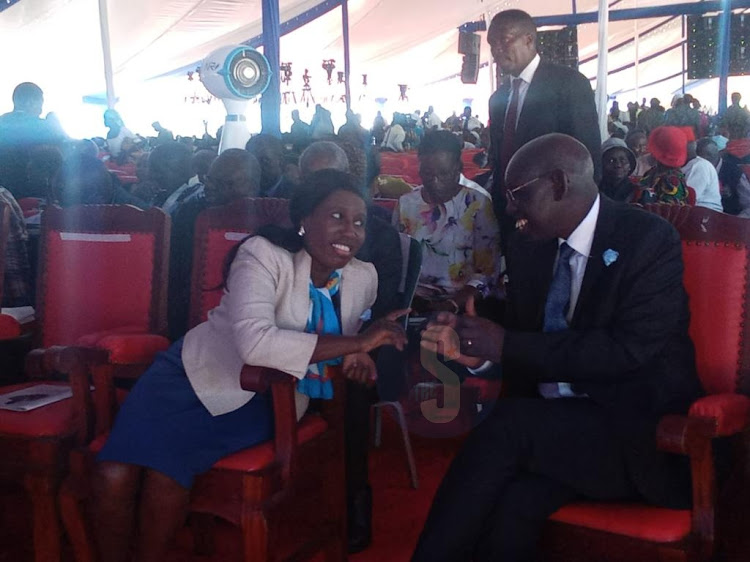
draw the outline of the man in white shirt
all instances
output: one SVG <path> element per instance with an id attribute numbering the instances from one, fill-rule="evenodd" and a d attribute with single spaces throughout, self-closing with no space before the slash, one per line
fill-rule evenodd
<path id="1" fill-rule="evenodd" d="M 425 126 L 426 131 L 434 128 L 438 129 L 442 128 L 442 121 L 436 114 L 434 110 L 433 106 L 429 106 L 428 111 L 424 116 Z"/>
<path id="2" fill-rule="evenodd" d="M 395 116 L 391 125 L 386 132 L 384 139 L 381 146 L 384 149 L 395 152 L 403 152 L 404 150 L 403 143 L 406 138 L 405 130 L 400 123 L 400 119 Z"/>
<path id="3" fill-rule="evenodd" d="M 721 212 L 722 210 L 721 196 L 718 175 L 715 167 L 707 160 L 697 155 L 696 150 L 696 140 L 688 141 L 688 161 L 681 169 L 686 177 L 686 182 L 689 187 L 693 188 L 696 194 L 696 206 L 703 206 Z"/>

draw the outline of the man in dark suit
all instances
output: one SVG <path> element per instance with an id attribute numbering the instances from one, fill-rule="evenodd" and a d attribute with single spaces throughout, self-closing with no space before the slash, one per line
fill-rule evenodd
<path id="1" fill-rule="evenodd" d="M 567 135 L 549 134 L 527 143 L 510 161 L 507 174 L 507 211 L 521 231 L 509 241 L 510 278 L 508 286 L 508 306 L 503 326 L 474 316 L 471 302 L 464 317 L 442 312 L 423 334 L 422 346 L 428 351 L 439 351 L 474 369 L 483 362 L 501 363 L 507 397 L 501 398 L 488 418 L 473 431 L 456 458 L 437 493 L 413 559 L 417 561 L 506 560 L 533 560 L 541 527 L 549 515 L 576 497 L 609 500 L 640 498 L 665 507 L 686 506 L 689 496 L 689 471 L 684 459 L 655 450 L 655 428 L 661 415 L 684 412 L 701 391 L 694 365 L 694 349 L 688 334 L 689 312 L 682 277 L 681 243 L 674 227 L 659 217 L 599 195 L 593 176 L 593 163 L 585 146 Z"/>
<path id="2" fill-rule="evenodd" d="M 593 93 L 588 79 L 575 70 L 541 60 L 536 49 L 536 27 L 530 15 L 520 10 L 507 10 L 495 14 L 486 36 L 494 59 L 503 74 L 508 78 L 490 98 L 491 144 L 495 163 L 492 190 L 496 212 L 501 220 L 504 215 L 504 175 L 511 156 L 527 142 L 544 134 L 555 132 L 567 134 L 577 139 L 587 147 L 593 159 L 597 182 L 600 176 L 601 160 L 599 154 L 601 139 Z M 510 231 L 505 223 L 504 233 Z"/>

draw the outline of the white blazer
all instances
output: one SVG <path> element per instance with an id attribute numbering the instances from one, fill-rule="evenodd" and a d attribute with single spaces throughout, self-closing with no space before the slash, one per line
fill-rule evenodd
<path id="1" fill-rule="evenodd" d="M 241 368 L 246 364 L 278 369 L 300 379 L 304 377 L 317 342 L 317 334 L 304 333 L 310 311 L 309 289 L 311 257 L 304 249 L 293 254 L 257 235 L 242 244 L 231 267 L 227 287 L 219 305 L 209 313 L 207 321 L 195 327 L 186 334 L 182 351 L 182 360 L 189 380 L 198 397 L 212 415 L 217 416 L 236 410 L 248 402 L 256 393 L 243 390 L 240 385 Z M 373 265 L 352 259 L 342 271 L 340 283 L 340 297 L 342 334 L 355 335 L 361 327 L 363 313 L 374 304 L 377 291 L 377 275 Z M 301 417 L 307 407 L 308 397 L 296 392 L 297 416 Z"/>

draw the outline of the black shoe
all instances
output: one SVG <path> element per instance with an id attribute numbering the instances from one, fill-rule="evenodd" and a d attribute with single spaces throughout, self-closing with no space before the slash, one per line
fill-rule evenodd
<path id="1" fill-rule="evenodd" d="M 372 492 L 370 486 L 368 485 L 349 498 L 347 514 L 348 516 L 348 553 L 353 554 L 359 552 L 367 548 L 371 544 L 372 536 Z"/>

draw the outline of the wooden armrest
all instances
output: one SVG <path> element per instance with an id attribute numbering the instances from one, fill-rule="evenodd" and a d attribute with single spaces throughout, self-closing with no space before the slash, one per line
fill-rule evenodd
<path id="1" fill-rule="evenodd" d="M 241 372 L 241 387 L 245 390 L 257 392 L 266 392 L 270 389 L 272 394 L 274 422 L 274 445 L 276 459 L 281 468 L 281 477 L 284 486 L 292 480 L 297 470 L 297 417 L 295 395 L 296 378 L 286 373 L 265 367 L 245 365 Z M 334 381 L 334 400 L 323 402 L 324 416 L 329 423 L 339 424 L 343 428 L 343 408 L 345 396 L 345 387 L 340 367 L 331 371 Z M 325 415 L 326 410 L 335 412 L 332 414 Z"/>
<path id="2" fill-rule="evenodd" d="M 692 485 L 692 529 L 696 536 L 705 559 L 710 558 L 715 535 L 717 491 L 717 486 L 712 445 L 712 438 L 717 436 L 715 420 L 691 416 L 667 415 L 660 420 L 656 431 L 657 447 L 662 451 L 689 456 Z"/>
<path id="3" fill-rule="evenodd" d="M 241 375 L 241 387 L 245 390 L 264 393 L 275 383 L 287 383 L 291 385 L 296 379 L 292 375 L 270 368 L 246 365 L 242 368 Z"/>
<path id="4" fill-rule="evenodd" d="M 88 374 L 88 363 L 83 350 L 72 346 L 53 346 L 43 349 L 34 349 L 27 355 L 25 365 L 27 373 L 36 379 L 54 372 L 66 376 L 71 386 L 72 394 L 72 418 L 71 423 L 74 433 L 74 440 L 76 445 L 83 445 L 90 439 L 93 426 L 94 412 Z"/>
<path id="5" fill-rule="evenodd" d="M 667 415 L 661 418 L 656 430 L 657 447 L 662 451 L 692 456 L 700 454 L 706 446 L 706 442 L 716 436 L 715 424 L 713 420 L 691 416 Z"/>

